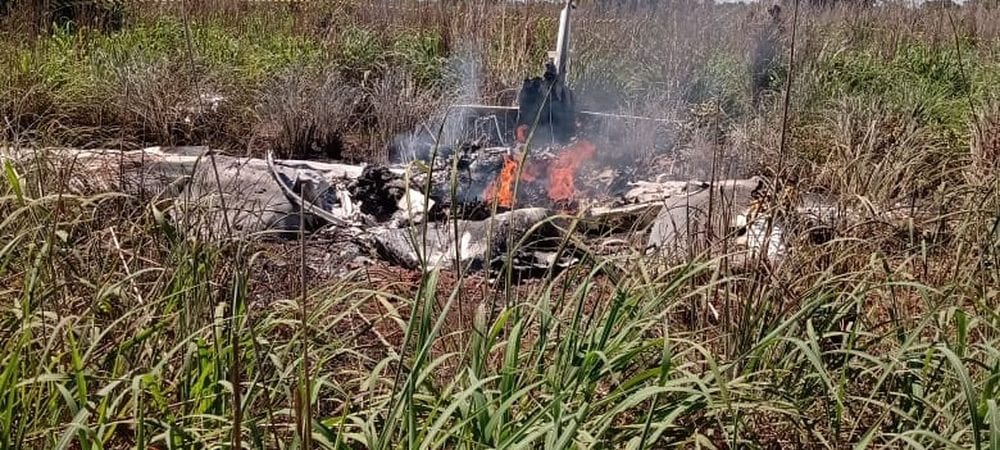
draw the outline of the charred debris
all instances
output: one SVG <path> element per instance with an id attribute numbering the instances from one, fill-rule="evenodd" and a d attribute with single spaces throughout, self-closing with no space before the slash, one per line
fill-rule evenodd
<path id="1" fill-rule="evenodd" d="M 447 142 L 427 126 L 394 143 L 392 164 L 363 166 L 307 161 L 276 161 L 270 153 L 265 160 L 225 156 L 201 148 L 172 151 L 157 148 L 134 152 L 88 152 L 85 168 L 93 173 L 80 179 L 81 190 L 92 180 L 120 179 L 126 164 L 137 173 L 115 190 L 150 191 L 149 180 L 163 180 L 155 195 L 175 199 L 174 221 L 189 227 L 181 232 L 210 235 L 224 229 L 229 234 L 299 236 L 299 231 L 334 231 L 338 242 L 367 250 L 374 257 L 410 269 L 495 270 L 505 266 L 527 276 L 562 269 L 599 254 L 656 254 L 672 259 L 689 257 L 697 250 L 711 248 L 720 237 L 742 237 L 743 247 L 778 258 L 787 247 L 766 242 L 781 233 L 756 238 L 749 233 L 770 220 L 751 203 L 770 187 L 761 179 L 717 181 L 713 183 L 669 180 L 649 166 L 623 163 L 613 147 L 602 142 L 592 124 L 611 115 L 578 110 L 575 94 L 567 83 L 570 2 L 561 13 L 557 45 L 541 75 L 523 80 L 516 106 L 465 105 L 457 108 L 457 119 L 441 123 L 439 130 L 449 127 Z M 203 199 L 205 204 L 191 205 L 189 199 Z M 711 206 L 721 199 L 725 208 Z M 213 164 L 200 163 L 210 157 Z"/>
<path id="2" fill-rule="evenodd" d="M 713 184 L 666 180 L 654 169 L 622 163 L 588 133 L 599 129 L 591 124 L 612 115 L 579 111 L 573 90 L 565 83 L 568 69 L 571 1 L 567 1 L 562 11 L 556 45 L 540 76 L 524 79 L 515 106 L 461 105 L 436 126 L 424 126 L 391 145 L 392 165 L 367 167 L 347 185 L 345 197 L 355 204 L 355 220 L 367 223 L 372 245 L 382 259 L 410 268 L 496 269 L 506 264 L 528 271 L 566 267 L 595 252 L 619 252 L 624 244 L 639 253 L 655 252 L 671 258 L 690 256 L 695 249 L 711 248 L 715 236 L 742 236 L 743 247 L 766 251 L 776 258 L 786 247 L 761 243 L 774 236 L 747 236 L 748 230 L 760 228 L 761 215 L 750 216 L 754 195 L 767 188 L 761 179 L 735 180 Z M 727 210 L 706 218 L 704 200 L 729 195 Z M 577 236 L 571 239 L 567 234 L 571 228 Z M 293 203 L 306 200 L 290 198 Z"/>

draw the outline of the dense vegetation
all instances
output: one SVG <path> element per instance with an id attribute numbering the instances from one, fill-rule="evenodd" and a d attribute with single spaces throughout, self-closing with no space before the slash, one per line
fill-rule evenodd
<path id="1" fill-rule="evenodd" d="M 919 8 L 802 7 L 796 20 L 795 63 L 787 67 L 794 7 L 786 5 L 773 93 L 757 109 L 751 103 L 749 67 L 757 30 L 769 21 L 762 5 L 710 5 L 676 2 L 622 8 L 584 3 L 578 11 L 571 82 L 588 108 L 675 118 L 676 128 L 633 131 L 637 162 L 670 151 L 691 155 L 692 167 L 719 166 L 718 177 L 766 173 L 808 192 L 821 192 L 865 216 L 860 224 L 833 230 L 836 238 L 818 247 L 804 246 L 782 265 L 732 274 L 708 258 L 667 270 L 633 253 L 613 259 L 623 277 L 589 264 L 530 284 L 488 283 L 478 274 L 430 273 L 424 277 L 381 266 L 330 279 L 298 260 L 298 245 L 235 240 L 212 242 L 174 235 L 158 204 L 121 195 L 82 196 L 69 192 L 66 173 L 39 152 L 30 162 L 4 159 L 0 194 L 0 448 L 218 448 L 420 448 L 768 448 L 831 447 L 1000 448 L 1000 220 L 999 141 L 1000 13 L 986 4 Z M 556 12 L 550 5 L 493 2 L 382 2 L 248 3 L 221 1 L 108 5 L 57 24 L 33 2 L 10 1 L 0 29 L 0 108 L 2 147 L 74 146 L 123 148 L 167 144 L 209 144 L 239 155 L 276 147 L 285 154 L 381 161 L 389 141 L 455 102 L 509 103 L 522 78 L 536 73 L 554 38 Z M 892 208 L 933 212 L 896 221 Z M 782 113 L 790 74 L 789 117 Z"/>

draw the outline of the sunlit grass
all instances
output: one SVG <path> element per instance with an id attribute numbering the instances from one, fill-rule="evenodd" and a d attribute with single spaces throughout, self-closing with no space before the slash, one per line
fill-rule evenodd
<path id="1" fill-rule="evenodd" d="M 835 241 L 797 255 L 798 262 L 770 275 L 728 275 L 706 261 L 652 273 L 650 261 L 608 260 L 627 275 L 616 282 L 586 264 L 527 286 L 495 290 L 502 298 L 461 305 L 463 287 L 443 288 L 435 271 L 401 294 L 388 283 L 369 285 L 364 276 L 329 282 L 299 298 L 295 282 L 284 280 L 287 296 L 265 300 L 252 293 L 269 278 L 257 264 L 259 243 L 170 237 L 149 208 L 121 195 L 83 197 L 30 181 L 44 172 L 5 161 L 2 234 L 7 245 L 0 252 L 0 277 L 4 282 L 2 401 L 0 435 L 10 448 L 227 447 L 235 437 L 237 416 L 244 447 L 285 448 L 299 443 L 303 410 L 311 411 L 311 443 L 322 448 L 614 447 L 805 445 L 840 447 L 846 445 L 987 448 L 996 440 L 997 396 L 1000 383 L 1000 319 L 996 307 L 996 268 L 968 264 L 965 252 L 936 251 L 927 262 L 952 275 L 935 279 L 913 271 L 922 256 L 868 251 L 869 246 Z M 807 270 L 828 251 L 850 267 Z M 980 229 L 971 210 L 957 216 L 955 229 Z M 964 247 L 978 257 L 996 249 L 996 236 L 977 247 Z M 996 198 L 971 193 L 967 200 L 995 206 Z M 308 380 L 310 404 L 301 404 L 303 380 Z"/>
<path id="2" fill-rule="evenodd" d="M 26 159 L 2 157 L 0 211 L 0 448 L 303 448 L 569 448 L 1000 448 L 1000 204 L 995 157 L 996 101 L 987 90 L 996 73 L 994 29 L 972 17 L 980 36 L 958 60 L 943 15 L 888 9 L 868 12 L 834 11 L 804 17 L 803 63 L 793 101 L 790 155 L 780 163 L 803 193 L 824 193 L 852 215 L 825 244 L 808 243 L 801 235 L 789 260 L 736 274 L 710 258 L 670 264 L 635 254 L 597 259 L 519 286 L 502 275 L 491 285 L 478 273 L 431 272 L 411 279 L 382 266 L 334 279 L 314 279 L 297 258 L 276 257 L 273 243 L 179 235 L 157 203 L 119 193 L 83 193 L 69 188 L 74 173 L 41 151 Z M 393 115 L 447 99 L 447 58 L 464 44 L 484 51 L 483 96 L 498 94 L 537 69 L 553 24 L 511 11 L 501 16 L 469 8 L 465 23 L 431 7 L 417 8 L 432 24 L 333 7 L 268 18 L 248 13 L 193 21 L 194 69 L 180 17 L 148 15 L 115 33 L 57 31 L 0 51 L 0 59 L 15 70 L 1 73 L 3 145 L 94 144 L 108 138 L 186 143 L 245 138 L 260 101 L 286 113 L 286 124 L 301 125 L 305 116 L 387 137 L 412 124 Z M 762 171 L 775 169 L 778 128 L 768 107 L 752 114 L 741 80 L 746 33 L 735 11 L 664 9 L 657 24 L 605 21 L 581 30 L 573 83 L 616 90 L 615 107 L 659 112 L 680 110 L 686 127 L 670 145 L 698 148 L 684 136 L 704 131 L 706 121 L 722 129 L 725 159 L 744 151 Z M 283 104 L 259 91 L 297 74 L 316 78 L 325 91 L 301 79 L 302 91 L 358 95 L 345 119 L 314 113 L 335 99 Z M 155 113 L 203 88 L 223 89 L 237 106 L 196 126 L 184 125 L 185 113 Z M 422 105 L 381 104 L 371 116 L 364 103 L 389 98 Z M 143 93 L 143 103 L 118 110 L 108 105 Z M 694 117 L 703 101 L 715 115 Z M 884 27 L 902 17 L 911 28 Z"/>

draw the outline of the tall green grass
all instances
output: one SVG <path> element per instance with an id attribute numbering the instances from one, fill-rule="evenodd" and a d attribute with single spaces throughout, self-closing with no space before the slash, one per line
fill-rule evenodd
<path id="1" fill-rule="evenodd" d="M 720 448 L 769 446 L 991 448 L 998 438 L 996 400 L 1000 386 L 1000 319 L 996 306 L 997 268 L 972 262 L 997 250 L 996 230 L 969 241 L 974 230 L 989 230 L 982 213 L 996 210 L 995 192 L 966 192 L 970 208 L 952 214 L 957 246 L 950 249 L 922 240 L 923 252 L 894 251 L 871 235 L 866 241 L 847 236 L 801 253 L 771 273 L 732 274 L 708 260 L 653 271 L 654 262 L 636 255 L 581 265 L 531 284 L 490 289 L 498 298 L 472 296 L 473 273 L 458 279 L 433 271 L 401 290 L 376 270 L 319 284 L 299 298 L 294 265 L 283 276 L 264 269 L 267 248 L 251 242 L 175 236 L 153 208 L 121 195 L 85 196 L 35 182 L 49 170 L 43 155 L 36 163 L 4 162 L 0 263 L 4 292 L 0 438 L 6 448 L 201 448 L 205 447 L 300 448 L 304 417 L 313 448 L 659 448 L 670 446 Z M 601 265 L 617 265 L 624 278 L 606 277 Z M 949 274 L 938 278 L 919 272 L 919 268 Z M 280 288 L 278 296 L 262 296 L 268 286 Z"/>

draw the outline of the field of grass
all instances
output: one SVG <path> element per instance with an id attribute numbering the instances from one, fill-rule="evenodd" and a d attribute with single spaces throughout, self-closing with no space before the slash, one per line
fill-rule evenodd
<path id="1" fill-rule="evenodd" d="M 3 159 L 0 186 L 0 449 L 386 448 L 1000 448 L 1000 70 L 1000 12 L 984 2 L 955 9 L 884 7 L 869 9 L 801 7 L 795 25 L 794 64 L 779 69 L 774 93 L 755 109 L 751 103 L 749 70 L 755 35 L 768 18 L 763 6 L 660 2 L 654 7 L 612 7 L 580 2 L 570 82 L 587 108 L 672 118 L 677 129 L 635 130 L 636 164 L 658 152 L 682 151 L 717 169 L 719 178 L 760 173 L 784 180 L 802 193 L 823 193 L 863 217 L 821 245 L 803 245 L 784 262 L 740 273 L 722 270 L 711 256 L 665 268 L 639 254 L 625 254 L 526 283 L 490 282 L 477 273 L 432 272 L 423 276 L 380 264 L 331 277 L 305 258 L 307 242 L 212 241 L 176 234 L 155 202 L 119 194 L 82 194 L 69 189 L 70 169 L 39 152 L 29 160 Z M 544 54 L 553 45 L 557 13 L 551 6 L 484 2 L 339 1 L 277 4 L 231 0 L 91 6 L 73 23 L 55 27 L 33 2 L 11 0 L 0 22 L 0 150 L 65 146 L 133 149 L 147 145 L 208 144 L 234 154 L 258 155 L 268 147 L 288 156 L 383 162 L 392 138 L 459 102 L 510 103 L 523 78 L 540 74 Z M 794 10 L 789 2 L 780 54 L 787 65 Z M 224 97 L 215 109 L 198 104 L 203 93 Z M 614 263 L 623 277 L 601 270 Z"/>

